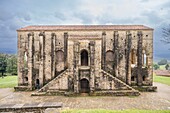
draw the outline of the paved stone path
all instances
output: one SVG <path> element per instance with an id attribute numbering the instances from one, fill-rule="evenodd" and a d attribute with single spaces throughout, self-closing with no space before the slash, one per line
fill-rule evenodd
<path id="1" fill-rule="evenodd" d="M 155 83 L 154 86 L 155 84 L 158 88 L 158 92 L 150 92 L 140 93 L 142 94 L 138 97 L 126 97 L 128 96 L 122 97 L 74 97 L 54 96 L 36 96 L 32 97 L 30 96 L 32 92 L 13 92 L 13 90 L 9 89 L 0 89 L 0 104 L 9 104 L 13 103 L 17 104 L 26 103 L 45 102 L 62 102 L 64 107 L 74 109 L 98 109 L 96 108 L 105 109 L 113 109 L 117 110 L 130 109 L 153 109 L 158 110 L 163 109 L 170 110 L 170 86 L 159 83 Z"/>
<path id="2" fill-rule="evenodd" d="M 38 103 L 24 104 L 0 104 L 0 112 L 13 112 L 13 111 L 17 112 L 15 111 L 20 112 L 29 112 L 27 111 L 31 112 L 35 111 L 38 112 L 45 111 L 47 109 L 53 108 L 55 109 L 60 108 L 62 107 L 62 103 L 56 102 L 40 102 L 42 103 Z"/>

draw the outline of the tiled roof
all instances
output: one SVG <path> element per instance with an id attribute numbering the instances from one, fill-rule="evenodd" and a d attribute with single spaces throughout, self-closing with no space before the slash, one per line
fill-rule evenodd
<path id="1" fill-rule="evenodd" d="M 20 31 L 31 31 L 35 30 L 40 31 L 45 30 L 43 31 L 58 30 L 153 30 L 152 28 L 142 25 L 35 25 L 31 26 L 28 26 L 17 30 Z"/>

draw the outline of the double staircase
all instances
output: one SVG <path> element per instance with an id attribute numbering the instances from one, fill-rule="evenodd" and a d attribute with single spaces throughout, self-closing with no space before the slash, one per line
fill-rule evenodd
<path id="1" fill-rule="evenodd" d="M 65 70 L 65 71 L 61 73 L 40 89 L 36 92 L 31 94 L 33 95 L 31 96 L 46 95 L 74 95 L 72 91 L 72 93 L 68 92 L 68 69 Z M 136 96 L 140 95 L 140 92 L 137 90 L 136 90 L 124 82 L 119 79 L 115 77 L 109 73 L 103 70 L 100 70 L 101 73 L 106 77 L 111 79 L 116 85 L 116 87 L 114 89 L 110 90 L 95 90 L 95 91 L 90 93 L 89 95 L 94 96 Z"/>

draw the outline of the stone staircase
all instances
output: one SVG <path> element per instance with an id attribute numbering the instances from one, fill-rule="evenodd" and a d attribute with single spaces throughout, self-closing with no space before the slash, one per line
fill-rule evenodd
<path id="1" fill-rule="evenodd" d="M 99 71 L 104 74 L 102 75 L 104 75 L 111 78 L 118 86 L 119 87 L 112 90 L 106 90 L 96 91 L 90 95 L 101 96 L 136 96 L 140 95 L 140 92 L 137 90 L 133 88 L 124 82 L 117 78 L 107 72 L 103 70 Z"/>
<path id="2" fill-rule="evenodd" d="M 61 95 L 65 93 L 65 90 L 67 90 L 67 85 L 68 87 L 67 82 L 67 77 L 68 69 L 67 69 L 61 73 L 45 85 L 36 92 L 32 93 L 32 96 L 48 95 L 62 94 Z M 65 83 L 66 85 L 63 84 L 64 80 L 66 83 Z"/>

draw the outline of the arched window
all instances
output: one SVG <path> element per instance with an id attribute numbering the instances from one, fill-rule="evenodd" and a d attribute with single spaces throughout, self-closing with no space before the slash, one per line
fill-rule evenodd
<path id="1" fill-rule="evenodd" d="M 106 52 L 106 62 L 110 62 L 114 61 L 114 55 L 113 51 L 110 50 Z"/>
<path id="2" fill-rule="evenodd" d="M 88 54 L 87 50 L 82 50 L 81 53 L 81 65 L 84 66 L 88 66 Z"/>
<path id="3" fill-rule="evenodd" d="M 24 53 L 24 69 L 28 68 L 28 54 L 26 50 Z"/>
<path id="4" fill-rule="evenodd" d="M 143 50 L 143 55 L 142 53 L 143 61 L 143 66 L 148 66 L 148 55 L 145 53 L 147 53 L 146 50 Z"/>
<path id="5" fill-rule="evenodd" d="M 106 68 L 109 69 L 110 72 L 113 68 L 114 62 L 114 55 L 113 51 L 110 50 L 106 52 Z"/>

